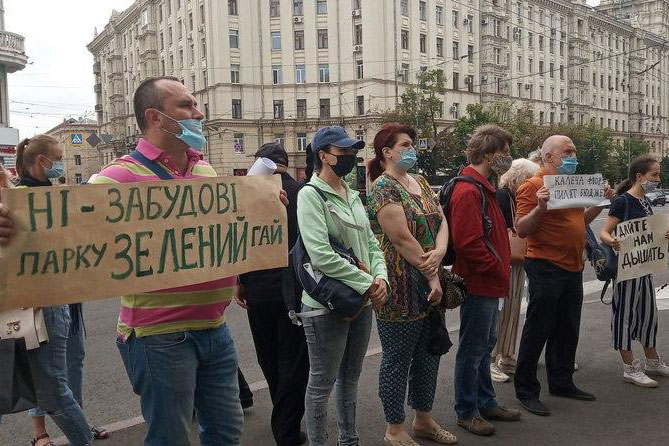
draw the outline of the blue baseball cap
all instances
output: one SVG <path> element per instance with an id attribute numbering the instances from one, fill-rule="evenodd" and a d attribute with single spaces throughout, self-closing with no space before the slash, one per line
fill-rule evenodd
<path id="1" fill-rule="evenodd" d="M 334 125 L 319 129 L 314 136 L 311 145 L 315 156 L 315 154 L 320 150 L 326 149 L 327 147 L 331 145 L 339 148 L 352 149 L 357 151 L 365 147 L 365 142 L 354 139 L 349 136 L 342 127 Z"/>

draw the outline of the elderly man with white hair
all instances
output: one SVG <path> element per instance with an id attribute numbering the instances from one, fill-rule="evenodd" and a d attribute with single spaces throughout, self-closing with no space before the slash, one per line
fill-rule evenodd
<path id="1" fill-rule="evenodd" d="M 586 401 L 596 400 L 594 396 L 577 388 L 572 379 L 579 334 L 583 296 L 582 273 L 584 265 L 583 252 L 586 242 L 586 226 L 600 214 L 602 208 L 580 208 L 548 210 L 549 191 L 543 184 L 543 175 L 574 174 L 578 165 L 576 148 L 572 140 L 564 135 L 555 135 L 547 138 L 541 149 L 541 168 L 537 175 L 529 179 L 518 189 L 517 196 L 516 230 L 519 236 L 527 240 L 524 266 L 529 280 L 529 304 L 520 344 L 517 368 L 514 379 L 516 395 L 522 407 L 535 415 L 550 416 L 550 411 L 539 399 L 541 387 L 537 378 L 537 364 L 542 351 L 546 347 L 545 358 L 549 390 L 552 395 Z M 613 195 L 609 188 L 607 196 Z"/>

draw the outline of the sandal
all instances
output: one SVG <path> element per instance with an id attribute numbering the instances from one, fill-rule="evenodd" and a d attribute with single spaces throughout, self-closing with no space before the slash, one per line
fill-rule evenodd
<path id="1" fill-rule="evenodd" d="M 51 441 L 50 440 L 50 435 L 47 433 L 45 433 L 35 437 L 31 440 L 31 444 L 32 446 L 36 446 L 36 445 L 40 440 L 49 439 L 49 441 L 40 446 L 57 446 Z"/>
<path id="2" fill-rule="evenodd" d="M 414 429 L 414 433 L 417 437 L 431 440 L 436 442 L 440 444 L 456 444 L 458 441 L 457 437 L 451 433 L 440 427 L 436 427 L 430 431 L 426 431 Z"/>
<path id="3" fill-rule="evenodd" d="M 105 429 L 97 427 L 92 427 L 91 429 L 91 433 L 93 437 L 94 440 L 102 440 L 107 439 L 109 438 L 109 434 Z"/>

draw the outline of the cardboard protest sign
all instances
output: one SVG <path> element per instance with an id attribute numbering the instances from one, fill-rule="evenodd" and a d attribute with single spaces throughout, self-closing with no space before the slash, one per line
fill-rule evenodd
<path id="1" fill-rule="evenodd" d="M 616 229 L 616 237 L 622 240 L 622 247 L 618 254 L 618 267 L 617 280 L 621 281 L 641 277 L 648 274 L 665 272 L 667 268 L 667 262 L 669 258 L 669 246 L 665 235 L 669 222 L 669 215 L 663 214 L 621 222 Z"/>
<path id="2" fill-rule="evenodd" d="M 0 311 L 19 307 L 48 306 L 196 284 L 250 271 L 287 266 L 288 233 L 285 208 L 279 200 L 280 177 L 224 177 L 142 183 L 8 189 L 2 191 L 3 204 L 10 210 L 17 232 L 7 247 L 2 250 L 0 262 Z"/>
<path id="3" fill-rule="evenodd" d="M 606 184 L 601 174 L 595 174 L 593 175 L 548 175 L 544 176 L 544 185 L 550 190 L 550 198 L 548 204 L 548 209 L 582 208 L 596 206 L 603 206 L 609 204 L 609 200 L 605 198 L 604 192 Z"/>

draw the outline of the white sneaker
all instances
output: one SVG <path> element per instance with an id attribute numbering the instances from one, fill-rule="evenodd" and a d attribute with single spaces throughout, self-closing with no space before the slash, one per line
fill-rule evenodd
<path id="1" fill-rule="evenodd" d="M 659 358 L 654 360 L 652 359 L 646 358 L 645 363 L 645 369 L 646 373 L 659 376 L 665 376 L 669 377 L 669 367 L 661 357 L 657 357 Z"/>
<path id="2" fill-rule="evenodd" d="M 497 362 L 492 361 L 490 365 L 490 369 L 491 377 L 492 381 L 500 383 L 506 382 L 510 380 L 510 377 L 501 370 L 496 363 Z"/>
<path id="3" fill-rule="evenodd" d="M 657 382 L 649 377 L 643 372 L 640 359 L 635 359 L 631 365 L 623 364 L 623 377 L 624 381 L 643 387 L 652 388 L 659 386 Z"/>

